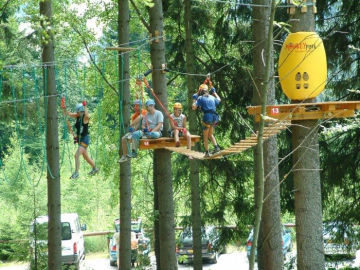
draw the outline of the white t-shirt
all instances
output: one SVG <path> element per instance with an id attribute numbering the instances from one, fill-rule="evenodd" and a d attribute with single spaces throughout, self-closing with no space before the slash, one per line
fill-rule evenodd
<path id="1" fill-rule="evenodd" d="M 180 114 L 177 118 L 174 113 L 170 115 L 173 120 L 177 123 L 177 127 L 179 127 L 183 128 L 183 121 L 185 117 L 185 115 L 184 114 Z"/>

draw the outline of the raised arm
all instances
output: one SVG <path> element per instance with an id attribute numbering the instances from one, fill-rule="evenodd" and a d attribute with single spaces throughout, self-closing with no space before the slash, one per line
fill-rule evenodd
<path id="1" fill-rule="evenodd" d="M 70 117 L 75 118 L 79 117 L 78 116 L 78 114 L 76 113 L 72 113 L 66 110 L 68 109 L 64 108 L 63 109 L 64 114 L 65 114 Z"/>
<path id="2" fill-rule="evenodd" d="M 220 102 L 221 100 L 217 93 L 215 91 L 213 94 L 218 101 Z"/>
<path id="3" fill-rule="evenodd" d="M 143 118 L 141 114 L 139 114 L 135 119 L 131 121 L 130 126 L 134 127 L 134 128 L 138 127 L 139 124 L 142 119 Z"/>

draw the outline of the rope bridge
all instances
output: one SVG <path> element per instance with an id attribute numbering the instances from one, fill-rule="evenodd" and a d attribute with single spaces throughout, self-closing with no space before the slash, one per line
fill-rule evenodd
<path id="1" fill-rule="evenodd" d="M 257 134 L 252 134 L 254 135 L 249 136 L 237 143 L 208 157 L 204 157 L 204 153 L 195 151 L 181 147 L 165 147 L 165 149 L 184 155 L 198 159 L 202 160 L 209 159 L 219 159 L 225 156 L 237 154 L 246 150 L 253 147 L 253 146 L 257 145 L 257 141 L 258 139 Z M 265 140 L 279 133 L 283 130 L 287 128 L 291 123 L 288 121 L 281 121 L 266 127 L 264 127 L 263 140 Z"/>

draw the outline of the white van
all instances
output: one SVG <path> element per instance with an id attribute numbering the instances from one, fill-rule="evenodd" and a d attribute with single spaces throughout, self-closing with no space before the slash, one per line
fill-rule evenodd
<path id="1" fill-rule="evenodd" d="M 61 260 L 64 265 L 74 265 L 76 270 L 80 269 L 80 265 L 81 261 L 85 258 L 85 254 L 84 239 L 82 231 L 86 229 L 85 225 L 82 227 L 80 226 L 78 214 L 74 213 L 67 213 L 65 214 L 61 214 L 61 239 L 62 253 Z M 40 216 L 35 219 L 31 224 L 30 228 L 31 238 L 31 251 L 32 263 L 34 263 L 35 255 L 35 250 L 38 258 L 44 255 L 39 250 L 41 251 L 41 247 L 46 247 L 42 252 L 47 254 L 47 246 L 48 216 Z"/>

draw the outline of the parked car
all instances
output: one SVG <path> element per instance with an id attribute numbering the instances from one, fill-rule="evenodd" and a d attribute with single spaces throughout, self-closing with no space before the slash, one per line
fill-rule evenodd
<path id="1" fill-rule="evenodd" d="M 324 251 L 325 255 L 346 255 L 351 257 L 355 257 L 356 250 L 358 246 L 357 233 L 354 227 L 345 224 L 341 222 L 327 222 L 323 224 L 323 229 Z"/>
<path id="2" fill-rule="evenodd" d="M 86 225 L 80 226 L 78 214 L 74 213 L 67 213 L 65 214 L 61 214 L 61 243 L 62 251 L 61 260 L 63 265 L 74 265 L 76 270 L 80 269 L 80 263 L 85 257 L 85 252 L 84 239 L 82 230 L 86 230 Z M 30 242 L 31 264 L 31 269 L 33 268 L 35 261 L 39 261 L 40 258 L 47 258 L 48 226 L 48 216 L 39 216 L 30 224 L 30 234 L 31 238 Z"/>
<path id="3" fill-rule="evenodd" d="M 119 244 L 118 246 L 120 234 L 119 232 L 115 232 L 109 243 L 109 248 L 110 264 L 111 266 L 115 266 L 119 264 Z M 138 245 L 138 241 L 136 237 L 136 233 L 135 232 L 131 232 L 131 265 L 132 263 L 133 267 L 136 261 L 138 252 L 137 253 Z"/>
<path id="4" fill-rule="evenodd" d="M 282 227 L 282 251 L 284 258 L 286 255 L 288 251 L 289 253 L 292 249 L 292 242 L 291 231 L 283 226 Z M 252 229 L 247 240 L 246 249 L 247 247 L 247 256 L 249 260 L 250 258 L 250 256 L 253 239 L 253 229 Z M 257 255 L 257 251 L 255 251 L 255 255 Z"/>
<path id="5" fill-rule="evenodd" d="M 138 254 L 142 254 L 148 256 L 151 249 L 150 244 L 150 239 L 146 237 L 142 226 L 142 222 L 141 218 L 131 221 L 131 249 L 132 247 L 131 256 L 131 261 L 134 266 L 137 259 Z M 116 250 L 120 231 L 120 220 L 116 219 L 114 222 L 115 229 L 115 233 L 111 239 L 109 245 L 109 249 L 110 265 L 115 266 L 117 263 L 117 254 Z"/>
<path id="6" fill-rule="evenodd" d="M 217 263 L 217 259 L 223 248 L 220 244 L 218 231 L 215 226 L 211 226 L 201 228 L 202 238 L 201 240 L 202 244 L 202 256 L 203 260 L 208 260 L 213 263 Z M 177 258 L 179 263 L 186 263 L 192 261 L 194 256 L 193 251 L 193 245 L 192 228 L 185 228 L 181 233 L 179 237 L 177 246 L 176 251 Z"/>

